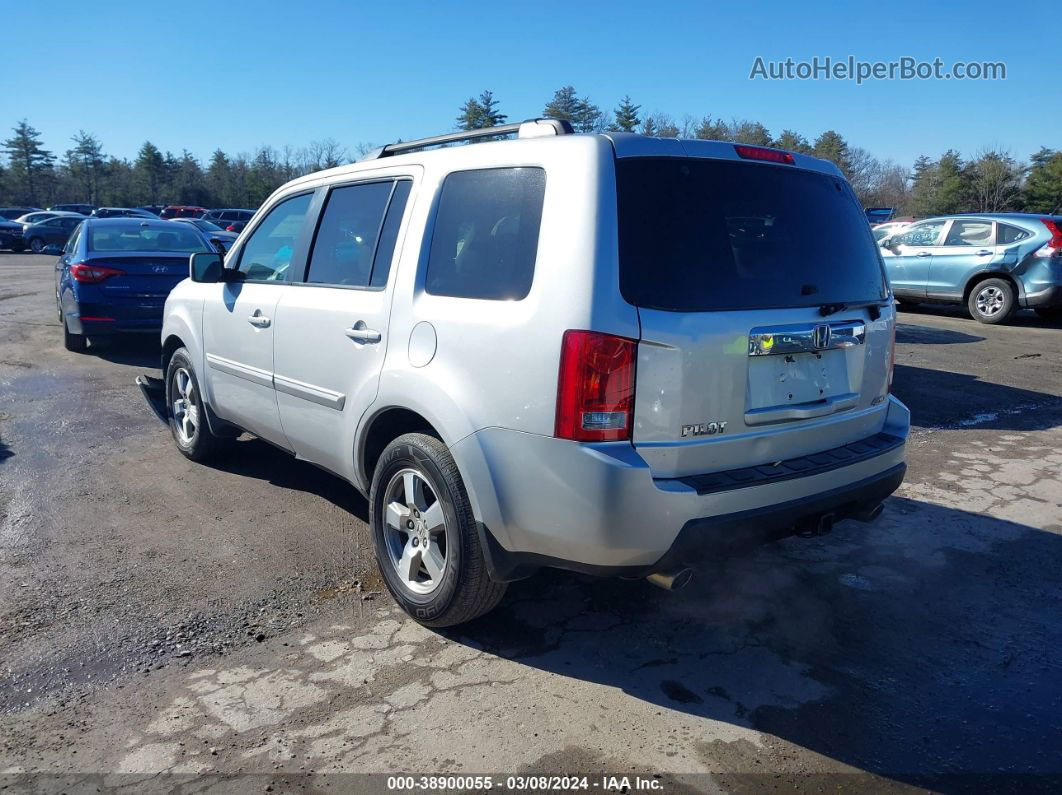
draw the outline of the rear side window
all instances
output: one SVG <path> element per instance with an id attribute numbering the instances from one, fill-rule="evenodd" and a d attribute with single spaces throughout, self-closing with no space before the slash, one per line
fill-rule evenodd
<path id="1" fill-rule="evenodd" d="M 992 221 L 980 220 L 955 220 L 952 224 L 944 243 L 945 246 L 967 246 L 982 247 L 992 245 Z"/>
<path id="2" fill-rule="evenodd" d="M 997 225 L 998 245 L 1008 245 L 1022 240 L 1031 236 L 1030 232 L 1007 224 L 999 223 Z"/>
<path id="3" fill-rule="evenodd" d="M 864 213 L 841 178 L 786 166 L 683 158 L 631 158 L 617 160 L 618 226 L 621 290 L 626 300 L 634 305 L 673 311 L 697 311 L 794 307 L 884 299 L 887 294 L 885 279 Z"/>
<path id="4" fill-rule="evenodd" d="M 542 168 L 518 167 L 455 172 L 446 177 L 442 187 L 426 272 L 426 291 L 435 295 L 495 300 L 520 300 L 528 295 L 533 279 L 545 188 L 545 172 Z"/>
<path id="5" fill-rule="evenodd" d="M 369 284 L 377 242 L 394 183 L 386 181 L 335 188 L 330 192 L 315 239 L 306 281 L 310 283 L 349 286 L 365 286 Z"/>

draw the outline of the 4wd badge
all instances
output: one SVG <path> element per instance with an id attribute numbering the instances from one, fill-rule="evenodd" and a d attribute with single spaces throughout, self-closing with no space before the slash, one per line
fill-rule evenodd
<path id="1" fill-rule="evenodd" d="M 690 424 L 682 426 L 681 437 L 693 436 L 699 436 L 725 433 L 727 422 L 723 422 L 714 422 Z"/>

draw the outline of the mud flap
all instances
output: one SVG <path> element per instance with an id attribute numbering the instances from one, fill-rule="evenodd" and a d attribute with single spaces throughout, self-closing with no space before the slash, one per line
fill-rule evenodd
<path id="1" fill-rule="evenodd" d="M 164 380 L 144 375 L 138 375 L 135 380 L 151 410 L 162 423 L 168 425 L 168 418 L 165 393 L 165 384 Z"/>

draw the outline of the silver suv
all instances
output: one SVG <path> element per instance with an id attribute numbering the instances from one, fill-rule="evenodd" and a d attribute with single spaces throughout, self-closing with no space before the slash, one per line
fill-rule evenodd
<path id="1" fill-rule="evenodd" d="M 245 430 L 335 473 L 367 496 L 379 569 L 392 595 L 414 618 L 433 627 L 465 622 L 495 607 L 510 582 L 548 565 L 593 574 L 647 577 L 667 588 L 683 584 L 693 561 L 794 532 L 821 533 L 843 518 L 873 519 L 902 479 L 909 412 L 890 392 L 895 315 L 878 248 L 852 191 L 833 164 L 798 154 L 720 142 L 646 138 L 632 134 L 574 135 L 568 123 L 541 119 L 503 127 L 389 145 L 353 164 L 295 179 L 270 196 L 227 255 L 193 254 L 190 277 L 168 296 L 162 335 L 167 406 L 175 444 L 191 460 L 205 459 Z"/>

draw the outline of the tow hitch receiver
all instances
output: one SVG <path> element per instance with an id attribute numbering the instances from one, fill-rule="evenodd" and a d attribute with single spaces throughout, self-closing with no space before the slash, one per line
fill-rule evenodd
<path id="1" fill-rule="evenodd" d="M 799 537 L 808 538 L 825 535 L 831 532 L 836 518 L 835 513 L 825 513 L 818 515 L 804 518 L 797 523 L 796 528 L 796 533 Z"/>

